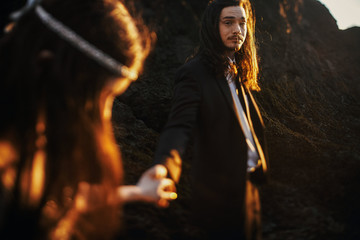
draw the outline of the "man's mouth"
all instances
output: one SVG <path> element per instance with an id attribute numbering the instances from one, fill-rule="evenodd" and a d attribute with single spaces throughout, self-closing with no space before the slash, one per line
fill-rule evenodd
<path id="1" fill-rule="evenodd" d="M 243 39 L 239 36 L 234 36 L 232 37 L 231 37 L 228 39 L 232 41 L 243 42 Z"/>

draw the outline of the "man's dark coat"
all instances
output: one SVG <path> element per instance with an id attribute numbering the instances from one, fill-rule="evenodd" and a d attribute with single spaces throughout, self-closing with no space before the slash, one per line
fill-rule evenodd
<path id="1" fill-rule="evenodd" d="M 178 69 L 175 80 L 173 103 L 168 121 L 161 135 L 155 157 L 155 162 L 163 164 L 168 167 L 171 176 L 177 178 L 179 164 L 172 162 L 170 151 L 175 148 L 182 157 L 187 147 L 190 138 L 194 138 L 192 162 L 193 180 L 194 215 L 196 219 L 209 229 L 232 229 L 243 225 L 245 212 L 244 207 L 245 189 L 247 177 L 247 147 L 244 136 L 235 113 L 231 93 L 225 76 L 216 77 L 215 73 L 200 57 L 196 57 Z M 249 111 L 251 118 L 250 124 L 253 128 L 261 144 L 265 144 L 262 119 L 252 96 L 247 90 Z M 242 97 L 240 85 L 238 83 L 240 96 Z"/>

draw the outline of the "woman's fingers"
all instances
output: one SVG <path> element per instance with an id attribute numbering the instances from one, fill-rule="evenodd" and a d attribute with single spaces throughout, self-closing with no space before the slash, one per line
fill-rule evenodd
<path id="1" fill-rule="evenodd" d="M 158 164 L 154 166 L 147 171 L 146 170 L 145 174 L 149 174 L 149 176 L 154 178 L 157 179 L 163 178 L 167 176 L 167 170 L 165 166 L 160 164 Z"/>
<path id="2" fill-rule="evenodd" d="M 177 198 L 175 183 L 170 179 L 166 178 L 162 179 L 161 178 L 160 183 L 158 189 L 158 195 L 160 199 L 158 200 L 157 205 L 160 207 L 165 208 L 169 206 L 169 201 L 174 200 Z"/>
<path id="3" fill-rule="evenodd" d="M 168 179 L 163 179 L 162 181 L 163 183 L 158 192 L 160 199 L 157 203 L 158 206 L 164 208 L 169 206 L 169 201 L 174 200 L 177 198 L 177 195 L 174 182 L 172 180 Z"/>
<path id="4" fill-rule="evenodd" d="M 166 178 L 168 173 L 166 168 L 164 165 L 158 164 L 147 170 L 142 176 L 139 181 L 137 185 L 141 190 L 141 193 L 144 201 L 152 202 L 156 204 L 161 207 L 166 207 L 169 205 L 169 201 L 176 199 L 177 197 L 175 184 L 173 180 L 169 178 Z"/>
<path id="5" fill-rule="evenodd" d="M 161 179 L 160 182 L 158 189 L 158 195 L 160 199 L 171 200 L 175 200 L 177 197 L 175 184 L 172 180 L 168 178 L 163 178 L 165 179 Z"/>

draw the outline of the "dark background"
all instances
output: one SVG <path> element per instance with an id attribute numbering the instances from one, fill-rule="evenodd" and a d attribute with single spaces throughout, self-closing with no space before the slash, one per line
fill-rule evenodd
<path id="1" fill-rule="evenodd" d="M 268 139 L 271 171 L 271 182 L 260 189 L 263 210 L 263 240 L 360 239 L 359 221 L 360 209 L 360 112 L 359 96 L 360 50 L 360 27 L 355 27 L 345 30 L 339 30 L 334 19 L 323 5 L 315 0 L 253 0 L 257 21 L 257 35 L 260 60 L 260 83 L 262 91 L 255 94 L 264 117 Z M 139 0 L 132 3 L 128 0 L 129 7 L 140 14 L 157 35 L 157 42 L 153 51 L 147 60 L 144 73 L 123 96 L 115 101 L 113 112 L 114 131 L 122 151 L 127 183 L 134 184 L 143 171 L 150 166 L 159 134 L 166 121 L 171 99 L 174 73 L 197 44 L 201 14 L 207 4 L 206 0 Z M 189 200 L 191 196 L 190 170 L 191 166 L 191 153 L 184 161 L 184 170 L 178 189 L 179 199 L 172 203 L 169 209 L 159 209 L 147 204 L 135 203 L 125 207 L 124 231 L 118 239 L 174 239 L 201 238 L 201 232 L 189 223 Z M 2 26 L 8 12 L 22 1 L 2 1 L 0 7 Z"/>

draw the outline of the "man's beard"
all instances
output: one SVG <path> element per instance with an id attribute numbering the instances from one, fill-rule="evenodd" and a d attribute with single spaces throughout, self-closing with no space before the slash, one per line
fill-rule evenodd
<path id="1" fill-rule="evenodd" d="M 242 44 L 238 45 L 236 45 L 238 46 L 234 48 L 226 47 L 227 51 L 232 52 L 236 52 L 240 51 L 240 50 L 242 46 Z"/>

